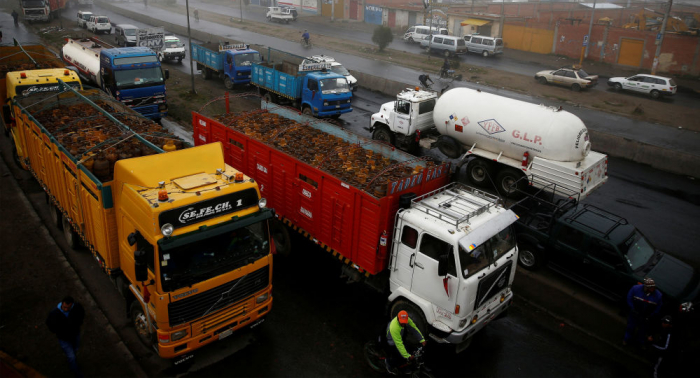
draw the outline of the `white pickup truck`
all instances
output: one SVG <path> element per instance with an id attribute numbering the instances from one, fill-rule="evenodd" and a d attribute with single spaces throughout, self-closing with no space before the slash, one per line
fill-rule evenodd
<path id="1" fill-rule="evenodd" d="M 279 7 L 268 7 L 268 11 L 266 17 L 269 22 L 276 21 L 282 23 L 288 23 L 294 20 L 294 16 L 289 8 Z"/>

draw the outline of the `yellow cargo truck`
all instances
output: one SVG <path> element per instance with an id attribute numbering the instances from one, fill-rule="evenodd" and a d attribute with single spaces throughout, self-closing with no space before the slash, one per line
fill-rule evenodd
<path id="1" fill-rule="evenodd" d="M 31 171 L 47 193 L 54 222 L 62 228 L 71 247 L 89 249 L 123 296 L 136 331 L 144 343 L 153 347 L 161 357 L 183 359 L 197 348 L 226 337 L 241 328 L 257 326 L 271 310 L 272 248 L 268 226 L 273 211 L 266 208 L 255 181 L 225 164 L 222 145 L 218 144 L 189 148 L 154 122 L 141 116 L 99 91 L 76 91 L 65 86 L 62 93 L 40 93 L 27 98 L 15 97 L 12 101 L 19 150 L 24 151 L 18 158 L 20 166 Z"/>

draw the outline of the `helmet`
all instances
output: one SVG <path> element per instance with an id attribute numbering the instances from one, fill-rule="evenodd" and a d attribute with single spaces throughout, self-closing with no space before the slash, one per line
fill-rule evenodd
<path id="1" fill-rule="evenodd" d="M 656 287 L 655 281 L 651 278 L 645 278 L 643 281 L 644 287 L 649 288 Z"/>
<path id="2" fill-rule="evenodd" d="M 397 316 L 399 323 L 403 325 L 407 324 L 409 319 L 408 313 L 405 311 L 403 310 L 399 312 Z"/>

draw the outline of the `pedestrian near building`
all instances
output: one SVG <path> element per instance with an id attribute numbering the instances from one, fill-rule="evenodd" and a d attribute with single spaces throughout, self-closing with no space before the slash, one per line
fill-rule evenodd
<path id="1" fill-rule="evenodd" d="M 642 284 L 633 286 L 628 293 L 627 298 L 627 302 L 630 312 L 627 323 L 626 331 L 623 340 L 623 345 L 627 345 L 630 340 L 636 335 L 635 339 L 644 347 L 648 333 L 649 323 L 659 314 L 662 304 L 662 294 L 656 290 L 656 286 L 654 280 L 650 278 L 645 278 Z"/>
<path id="2" fill-rule="evenodd" d="M 67 357 L 70 369 L 76 377 L 83 377 L 78 365 L 77 360 L 77 353 L 79 348 L 81 327 L 83 323 L 85 315 L 83 307 L 70 296 L 66 296 L 55 308 L 51 310 L 46 321 L 46 324 L 51 332 L 56 334 L 60 345 Z"/>

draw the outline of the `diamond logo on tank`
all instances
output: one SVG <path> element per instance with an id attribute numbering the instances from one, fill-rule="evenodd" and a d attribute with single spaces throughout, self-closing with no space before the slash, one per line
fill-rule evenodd
<path id="1" fill-rule="evenodd" d="M 488 119 L 490 120 L 479 121 L 478 124 L 490 135 L 503 132 L 506 131 L 504 127 L 499 124 L 495 119 Z"/>

